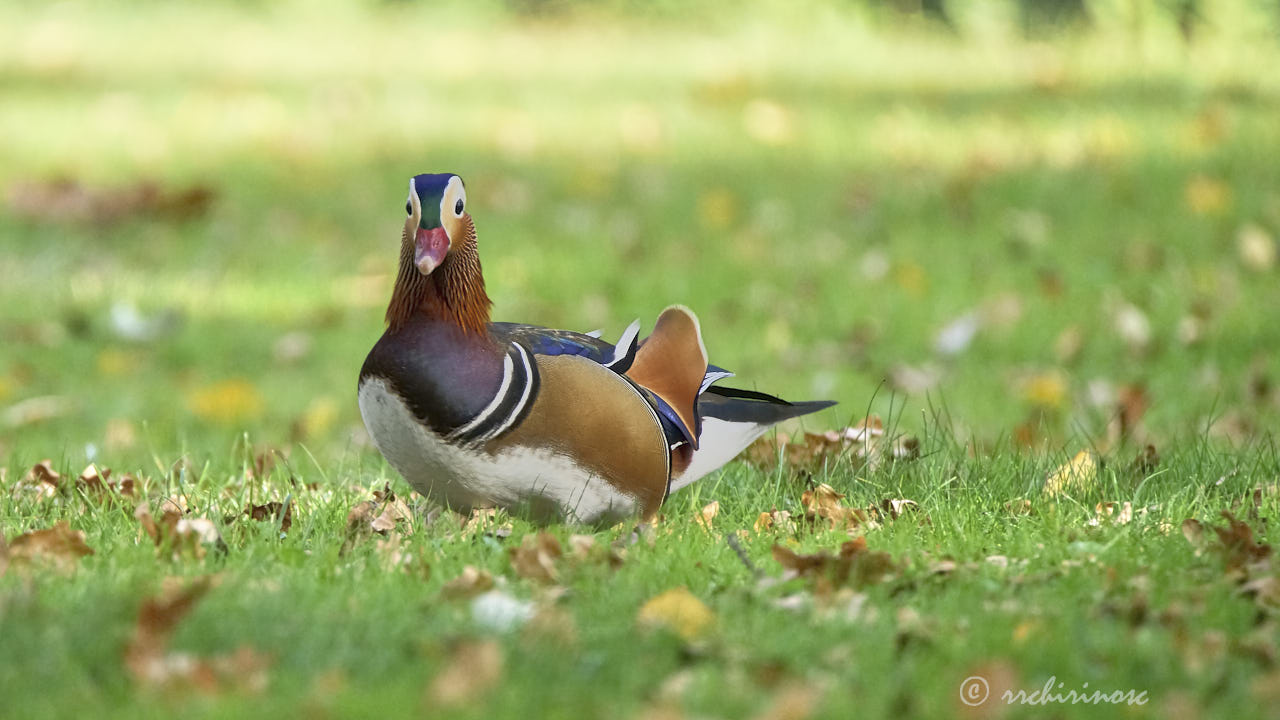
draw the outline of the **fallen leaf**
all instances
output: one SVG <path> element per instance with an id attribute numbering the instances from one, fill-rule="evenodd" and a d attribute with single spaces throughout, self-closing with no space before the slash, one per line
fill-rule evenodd
<path id="1" fill-rule="evenodd" d="M 76 486 L 86 492 L 105 500 L 116 493 L 128 496 L 134 496 L 136 492 L 134 479 L 128 475 L 123 476 L 119 482 L 111 480 L 112 472 L 110 468 L 99 469 L 95 464 L 90 464 L 78 476 Z"/>
<path id="2" fill-rule="evenodd" d="M 982 326 L 982 318 L 977 312 L 969 312 L 949 322 L 937 333 L 934 343 L 935 352 L 944 356 L 956 356 L 966 351 Z"/>
<path id="3" fill-rule="evenodd" d="M 1247 524 L 1237 519 L 1229 512 L 1224 510 L 1220 515 L 1229 522 L 1227 527 L 1212 527 L 1220 544 L 1216 548 L 1225 561 L 1227 573 L 1247 577 L 1247 566 L 1270 557 L 1272 549 L 1269 544 L 1259 544 L 1255 541 L 1252 528 Z"/>
<path id="4" fill-rule="evenodd" d="M 458 707 L 481 700 L 500 684 L 504 670 L 504 656 L 500 646 L 495 640 L 472 640 L 460 642 L 453 647 L 445 666 L 433 679 L 427 690 L 428 702 L 431 706 L 439 706 L 449 708 Z"/>
<path id="5" fill-rule="evenodd" d="M 916 502 L 908 499 L 886 499 L 881 502 L 880 507 L 881 511 L 891 520 L 896 520 L 902 515 L 907 512 L 919 512 L 919 506 Z"/>
<path id="6" fill-rule="evenodd" d="M 180 497 L 178 502 L 168 498 L 160 503 L 161 517 L 156 521 L 147 502 L 140 503 L 135 510 L 134 515 L 144 533 L 151 538 L 160 553 L 168 553 L 174 561 L 186 556 L 199 560 L 205 556 L 207 544 L 225 552 L 226 547 L 215 525 L 206 518 L 185 516 Z"/>
<path id="7" fill-rule="evenodd" d="M 206 214 L 216 194 L 208 186 L 196 185 L 170 190 L 153 180 L 142 180 L 129 185 L 113 188 L 92 187 L 67 177 L 52 180 L 23 182 L 10 186 L 7 195 L 8 206 L 15 215 L 44 222 L 85 223 L 98 227 L 119 222 L 135 216 L 182 220 Z"/>
<path id="8" fill-rule="evenodd" d="M 269 521 L 278 522 L 280 531 L 283 534 L 288 532 L 292 525 L 292 517 L 293 503 L 286 500 L 285 504 L 274 500 L 263 505 L 249 505 L 242 514 L 256 521 Z"/>
<path id="9" fill-rule="evenodd" d="M 785 145 L 793 140 L 794 134 L 792 114 L 790 110 L 774 100 L 763 98 L 755 98 L 746 104 L 743 111 L 743 127 L 749 137 L 763 144 L 775 146 Z"/>
<path id="10" fill-rule="evenodd" d="M 1053 497 L 1067 491 L 1086 492 L 1096 484 L 1098 471 L 1099 461 L 1091 450 L 1081 450 L 1067 463 L 1057 468 L 1048 475 L 1043 488 L 1043 492 L 1046 496 Z"/>
<path id="11" fill-rule="evenodd" d="M 648 600 L 640 609 L 637 616 L 637 621 L 641 626 L 654 628 L 659 627 L 669 630 L 688 642 L 696 640 L 706 634 L 715 622 L 715 615 L 704 603 L 684 587 L 678 587 L 662 593 Z"/>
<path id="12" fill-rule="evenodd" d="M 563 553 L 561 544 L 555 536 L 544 531 L 536 534 L 525 535 L 519 547 L 509 549 L 509 555 L 512 567 L 519 576 L 548 584 L 558 582 L 558 574 L 556 563 Z"/>
<path id="13" fill-rule="evenodd" d="M 1237 234 L 1237 248 L 1242 263 L 1249 269 L 1256 272 L 1268 272 L 1276 266 L 1277 253 L 1276 242 L 1267 231 L 1258 225 L 1251 223 L 1243 226 Z"/>
<path id="14" fill-rule="evenodd" d="M 596 545 L 596 541 L 594 536 L 579 534 L 572 534 L 569 538 L 569 545 L 573 556 L 578 560 L 585 560 L 590 556 Z"/>
<path id="15" fill-rule="evenodd" d="M 801 504 L 805 511 L 805 518 L 812 523 L 824 519 L 831 529 L 854 529 L 873 524 L 867 512 L 859 508 L 847 508 L 841 502 L 845 496 L 824 482 L 814 489 L 805 491 L 801 498 Z"/>
<path id="16" fill-rule="evenodd" d="M 697 200 L 697 213 L 703 227 L 710 230 L 724 230 L 734 223 L 738 214 L 738 202 L 736 196 L 726 188 L 719 187 L 709 189 L 702 193 Z"/>
<path id="17" fill-rule="evenodd" d="M 879 417 L 872 415 L 841 431 L 827 431 L 823 433 L 806 432 L 801 441 L 796 442 L 784 435 L 763 436 L 744 451 L 743 458 L 760 469 L 770 470 L 777 467 L 780 455 L 788 465 L 807 472 L 813 472 L 838 459 L 848 459 L 857 467 L 874 469 L 890 461 L 915 459 L 919 457 L 919 442 L 914 436 L 887 434 Z"/>
<path id="18" fill-rule="evenodd" d="M 6 564 L 22 563 L 27 564 L 46 563 L 55 569 L 65 572 L 73 571 L 79 558 L 95 554 L 93 550 L 85 543 L 85 532 L 77 530 L 72 530 L 67 521 L 63 520 L 51 528 L 31 531 L 22 534 L 9 541 L 5 559 Z"/>
<path id="19" fill-rule="evenodd" d="M 1261 607 L 1268 608 L 1280 607 L 1280 579 L 1274 575 L 1267 575 L 1247 581 L 1239 587 L 1241 593 L 1250 597 Z"/>
<path id="20" fill-rule="evenodd" d="M 474 597 L 490 590 L 495 586 L 494 578 L 488 571 L 479 569 L 470 565 L 466 565 L 458 576 L 444 585 L 441 590 L 443 596 L 447 599 L 460 599 Z"/>
<path id="21" fill-rule="evenodd" d="M 1006 511 L 1015 516 L 1022 515 L 1030 515 L 1033 511 L 1033 506 L 1031 500 L 1023 498 L 1007 501 L 1004 505 Z"/>
<path id="22" fill-rule="evenodd" d="M 169 644 L 176 626 L 195 606 L 216 582 L 206 575 L 183 587 L 171 586 L 158 595 L 145 599 L 141 605 L 133 635 L 125 650 L 125 667 L 137 685 L 154 689 L 196 690 L 210 694 L 229 688 L 242 692 L 258 693 L 266 689 L 271 658 L 250 647 L 243 646 L 231 653 L 205 657 L 169 650 Z"/>
<path id="23" fill-rule="evenodd" d="M 1085 342 L 1085 335 L 1078 325 L 1072 325 L 1061 331 L 1054 343 L 1054 354 L 1059 364 L 1070 365 L 1079 357 Z"/>
<path id="24" fill-rule="evenodd" d="M 521 600 L 499 590 L 490 590 L 474 597 L 471 603 L 471 615 L 477 625 L 496 632 L 507 632 L 526 623 L 534 616 L 534 606 L 532 602 Z"/>
<path id="25" fill-rule="evenodd" d="M 822 691 L 818 688 L 798 682 L 788 682 L 775 692 L 767 706 L 753 716 L 753 720 L 805 720 L 813 715 L 816 708 L 820 703 Z"/>
<path id="26" fill-rule="evenodd" d="M 1116 308 L 1113 320 L 1116 333 L 1132 352 L 1139 353 L 1145 351 L 1152 341 L 1152 332 L 1150 322 L 1144 312 L 1132 304 L 1121 302 Z"/>
<path id="27" fill-rule="evenodd" d="M 719 501 L 713 501 L 703 507 L 699 512 L 695 519 L 700 527 L 707 532 L 712 532 L 712 528 L 713 520 L 719 512 Z"/>
<path id="28" fill-rule="evenodd" d="M 1220 179 L 1197 173 L 1188 180 L 1184 189 L 1184 201 L 1188 209 L 1193 213 L 1199 215 L 1221 215 L 1232 203 L 1232 192 L 1230 186 Z"/>
<path id="29" fill-rule="evenodd" d="M 322 436 L 332 428 L 338 417 L 339 411 L 337 402 L 331 396 L 323 396 L 313 399 L 304 412 L 295 419 L 291 426 L 290 432 L 291 438 L 294 442 L 300 442 Z"/>
<path id="30" fill-rule="evenodd" d="M 540 650 L 548 643 L 561 648 L 570 648 L 578 645 L 579 637 L 577 625 L 572 614 L 563 608 L 553 605 L 545 605 L 534 613 L 522 630 L 522 637 L 534 648 Z"/>
<path id="31" fill-rule="evenodd" d="M 29 398 L 13 404 L 4 409 L 0 414 L 0 426 L 15 428 L 42 422 L 63 416 L 70 412 L 75 406 L 74 400 L 66 396 L 49 395 Z"/>
<path id="32" fill-rule="evenodd" d="M 125 664 L 135 680 L 145 684 L 158 684 L 167 680 L 173 671 L 165 662 L 169 641 L 179 621 L 187 615 L 212 586 L 210 578 L 206 576 L 198 579 L 186 587 L 172 588 L 158 595 L 145 599 L 140 606 L 133 636 L 125 650 Z"/>
<path id="33" fill-rule="evenodd" d="M 230 425 L 253 419 L 261 414 L 264 404 L 263 398 L 255 385 L 244 379 L 231 379 L 215 383 L 198 389 L 188 395 L 188 406 L 191 412 L 202 420 Z"/>
<path id="34" fill-rule="evenodd" d="M 62 477 L 52 466 L 51 460 L 45 459 L 33 466 L 11 489 L 11 494 L 14 499 L 24 496 L 33 496 L 39 499 L 50 499 L 62 493 Z"/>
<path id="35" fill-rule="evenodd" d="M 1022 394 L 1024 399 L 1034 406 L 1048 410 L 1060 410 L 1064 405 L 1067 397 L 1068 387 L 1066 376 L 1059 370 L 1050 370 L 1032 375 L 1024 380 L 1022 384 Z"/>
<path id="36" fill-rule="evenodd" d="M 753 528 L 756 533 L 775 531 L 790 534 L 795 533 L 796 527 L 789 511 L 774 509 L 768 512 L 761 512 L 754 523 Z"/>
<path id="37" fill-rule="evenodd" d="M 1130 523 L 1133 517 L 1133 510 L 1131 501 L 1126 501 L 1120 504 L 1113 502 L 1100 502 L 1095 505 L 1095 517 L 1088 522 L 1090 526 L 1099 526 L 1104 523 L 1108 523 L 1116 525 L 1124 525 Z"/>
<path id="38" fill-rule="evenodd" d="M 380 514 L 371 521 L 370 526 L 373 531 L 384 534 L 395 529 L 403 524 L 402 529 L 407 532 L 412 530 L 412 512 L 403 500 L 392 495 L 389 500 L 383 503 Z"/>
<path id="39" fill-rule="evenodd" d="M 834 588 L 849 584 L 859 588 L 878 583 L 896 567 L 889 553 L 868 550 L 865 537 L 861 536 L 842 544 L 837 556 L 825 551 L 807 555 L 799 554 L 783 546 L 775 544 L 772 549 L 773 558 L 784 568 L 783 580 L 799 577 L 814 579 L 817 583 L 815 590 L 820 594 L 828 594 Z"/>
<path id="40" fill-rule="evenodd" d="M 1184 537 L 1191 545 L 1198 548 L 1202 546 L 1204 537 L 1203 526 L 1201 522 L 1193 518 L 1187 518 L 1181 524 L 1181 530 Z"/>

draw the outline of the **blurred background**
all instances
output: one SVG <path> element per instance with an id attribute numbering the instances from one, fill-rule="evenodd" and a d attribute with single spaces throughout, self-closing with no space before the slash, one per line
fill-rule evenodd
<path id="1" fill-rule="evenodd" d="M 380 333 L 396 258 L 407 177 L 420 172 L 454 171 L 466 179 L 495 317 L 616 335 L 637 316 L 648 326 L 665 305 L 680 301 L 699 312 L 713 361 L 739 372 L 741 384 L 799 399 L 837 398 L 840 410 L 809 422 L 812 430 L 840 426 L 870 410 L 982 450 L 1009 446 L 1051 451 L 1104 437 L 1118 412 L 1136 412 L 1157 442 L 1247 442 L 1280 416 L 1277 236 L 1280 226 L 1280 4 L 1277 0 L 855 0 L 711 3 L 545 0 L 458 2 L 4 2 L 0 13 L 0 459 L 17 469 L 44 457 L 125 466 L 301 446 L 322 461 L 372 459 L 353 395 L 361 361 Z"/>

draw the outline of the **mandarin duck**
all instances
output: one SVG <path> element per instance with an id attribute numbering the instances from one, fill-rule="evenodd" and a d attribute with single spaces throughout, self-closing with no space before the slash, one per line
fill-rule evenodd
<path id="1" fill-rule="evenodd" d="M 371 439 L 389 463 L 421 494 L 461 512 L 490 507 L 528 510 L 531 519 L 600 523 L 634 514 L 653 516 L 669 494 L 722 467 L 773 424 L 834 405 L 826 401 L 790 403 L 764 393 L 713 385 L 733 374 L 709 363 L 696 316 L 687 308 L 673 305 L 661 313 L 650 336 L 640 340 L 638 321 L 629 326 L 615 345 L 585 333 L 492 321 L 463 180 L 454 174 L 423 174 L 410 180 L 398 271 L 386 315 L 387 329 L 366 358 L 358 381 L 358 403 Z"/>

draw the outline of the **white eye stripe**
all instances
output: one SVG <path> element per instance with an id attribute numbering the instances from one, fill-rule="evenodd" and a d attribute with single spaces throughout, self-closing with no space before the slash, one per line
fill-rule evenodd
<path id="1" fill-rule="evenodd" d="M 443 218 L 447 211 L 456 217 L 461 217 L 466 203 L 465 187 L 458 176 L 452 176 L 449 181 L 441 198 L 441 217 Z M 463 204 L 461 209 L 459 203 Z"/>

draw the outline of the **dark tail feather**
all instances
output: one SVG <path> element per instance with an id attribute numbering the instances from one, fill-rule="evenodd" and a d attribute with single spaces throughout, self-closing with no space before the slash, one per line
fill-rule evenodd
<path id="1" fill-rule="evenodd" d="M 698 398 L 698 410 L 701 416 L 733 422 L 746 422 L 764 425 L 772 424 L 811 413 L 835 405 L 835 401 L 808 401 L 791 403 L 769 394 L 743 389 L 712 386 Z"/>

